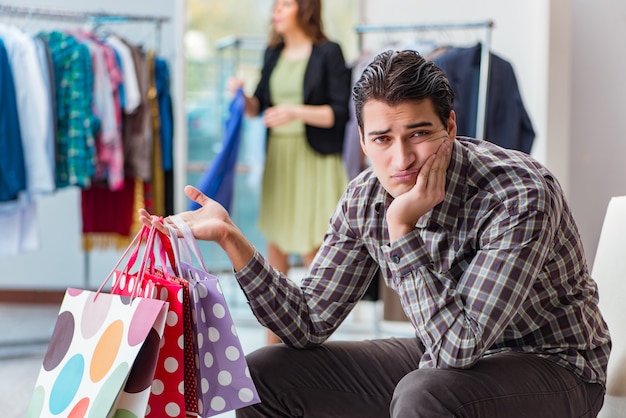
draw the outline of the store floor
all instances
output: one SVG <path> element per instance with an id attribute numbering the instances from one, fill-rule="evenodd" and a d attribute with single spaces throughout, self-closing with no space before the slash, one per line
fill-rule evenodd
<path id="1" fill-rule="evenodd" d="M 0 369 L 0 415 L 4 418 L 25 418 L 29 402 L 55 322 L 59 305 L 0 303 Z M 377 320 L 382 309 L 378 302 L 361 302 L 350 315 L 332 339 L 357 339 L 374 338 L 379 336 L 396 335 L 402 336 L 411 335 L 406 323 L 383 323 Z M 265 329 L 258 324 L 252 315 L 239 288 L 231 278 L 220 278 L 244 351 L 248 353 L 264 344 L 266 336 Z M 234 411 L 217 416 L 221 418 L 231 418 L 235 416 Z"/>

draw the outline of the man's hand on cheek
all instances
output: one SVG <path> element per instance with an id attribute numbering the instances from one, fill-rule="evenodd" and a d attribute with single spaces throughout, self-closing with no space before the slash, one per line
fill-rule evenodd
<path id="1" fill-rule="evenodd" d="M 446 138 L 438 149 L 436 153 L 430 156 L 421 168 L 414 187 L 408 191 L 396 197 L 391 204 L 386 213 L 390 242 L 394 241 L 413 230 L 418 219 L 443 201 L 445 197 L 446 173 L 451 153 L 451 145 L 450 140 Z"/>

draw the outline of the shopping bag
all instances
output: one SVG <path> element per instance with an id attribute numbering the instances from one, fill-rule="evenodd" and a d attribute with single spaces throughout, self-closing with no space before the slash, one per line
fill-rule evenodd
<path id="1" fill-rule="evenodd" d="M 143 416 L 152 381 L 156 358 L 166 318 L 167 303 L 156 299 L 126 297 L 105 293 L 69 288 L 65 294 L 33 393 L 26 418 L 45 417 L 102 417 L 113 416 L 136 417 Z"/>
<path id="2" fill-rule="evenodd" d="M 169 271 L 169 279 L 182 287 L 182 308 L 184 352 L 184 393 L 186 410 L 188 415 L 197 415 L 198 410 L 196 394 L 196 388 L 194 358 L 195 354 L 194 349 L 194 340 L 191 322 L 191 306 L 188 281 L 174 276 L 179 273 L 170 268 L 163 267 L 159 272 L 158 268 L 151 274 L 159 274 L 161 270 L 164 272 Z M 167 265 L 165 260 L 169 260 L 171 266 L 176 270 L 176 261 L 171 243 L 168 236 L 157 231 L 157 237 L 159 241 L 161 265 L 165 266 Z M 163 254 L 167 254 L 167 259 Z"/>
<path id="3" fill-rule="evenodd" d="M 197 415 L 198 411 L 198 406 L 196 394 L 197 388 L 195 372 L 195 358 L 194 339 L 191 314 L 191 303 L 189 287 L 189 281 L 181 279 L 174 279 L 182 285 L 184 289 L 183 296 L 183 304 L 184 350 L 184 390 L 186 410 L 188 414 Z"/>
<path id="4" fill-rule="evenodd" d="M 172 229 L 170 233 L 179 271 L 188 278 L 191 295 L 192 315 L 192 326 L 194 331 L 196 356 L 195 361 L 197 383 L 198 413 L 203 418 L 212 416 L 260 402 L 256 388 L 250 375 L 244 353 L 225 299 L 217 277 L 209 273 L 191 231 L 178 215 L 170 217 L 184 236 L 180 239 L 176 238 L 176 232 Z M 180 243 L 194 254 L 202 268 L 195 267 L 189 258 L 184 262 Z"/>
<path id="5" fill-rule="evenodd" d="M 189 290 L 189 284 L 187 280 L 175 277 L 176 272 L 171 268 L 167 266 L 166 260 L 169 260 L 171 265 L 176 269 L 176 262 L 170 240 L 167 236 L 157 231 L 157 237 L 159 240 L 159 251 L 162 269 L 148 269 L 152 275 L 158 275 L 162 278 L 165 277 L 170 281 L 181 287 L 181 292 L 177 292 L 178 302 L 182 303 L 182 314 L 177 317 L 177 324 L 182 317 L 183 336 L 182 340 L 184 347 L 183 367 L 184 375 L 184 401 L 185 409 L 188 415 L 196 416 L 198 411 L 198 407 L 197 403 L 194 358 L 195 357 L 193 332 L 191 322 L 191 306 Z M 177 338 L 179 347 L 181 343 L 181 339 Z M 182 302 L 179 300 L 182 296 Z M 169 270 L 169 278 L 167 273 Z"/>
<path id="6" fill-rule="evenodd" d="M 146 252 L 138 272 L 132 272 L 137 258 L 137 248 L 129 259 L 128 263 L 114 272 L 114 282 L 111 290 L 112 294 L 130 295 L 137 291 L 145 297 L 158 299 L 168 302 L 169 306 L 166 322 L 156 364 L 156 368 L 145 416 L 149 418 L 160 418 L 164 416 L 176 418 L 186 418 L 186 412 L 197 412 L 197 404 L 191 404 L 187 406 L 185 394 L 184 343 L 184 321 L 185 311 L 183 305 L 184 293 L 189 291 L 174 275 L 174 271 L 168 265 L 162 240 L 157 232 L 149 236 L 150 229 L 144 226 L 139 232 L 140 242 L 146 237 Z M 161 266 L 157 267 L 155 263 L 155 252 L 160 255 Z"/>
<path id="7" fill-rule="evenodd" d="M 85 417 L 139 417 L 144 415 L 150 391 L 168 308 L 167 302 L 155 299 L 139 297 L 135 294 L 124 296 L 105 293 L 103 289 L 115 270 L 138 240 L 139 233 L 96 292 L 70 288 L 66 291 L 33 393 L 26 418 L 62 416 L 70 418 Z"/>

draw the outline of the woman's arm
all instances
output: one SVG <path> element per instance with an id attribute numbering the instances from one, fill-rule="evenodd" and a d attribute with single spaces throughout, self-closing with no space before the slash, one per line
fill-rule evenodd
<path id="1" fill-rule="evenodd" d="M 298 120 L 308 125 L 325 128 L 331 128 L 334 124 L 334 114 L 332 108 L 328 105 L 278 105 L 267 109 L 264 114 L 264 119 L 266 126 L 270 128 L 282 125 L 291 121 Z"/>

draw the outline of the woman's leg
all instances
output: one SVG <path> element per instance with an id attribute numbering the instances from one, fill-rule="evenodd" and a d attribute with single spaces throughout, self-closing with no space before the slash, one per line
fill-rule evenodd
<path id="1" fill-rule="evenodd" d="M 507 352 L 489 356 L 481 360 L 471 369 L 419 369 L 411 372 L 400 381 L 395 390 L 391 404 L 391 417 L 426 417 L 431 418 L 446 417 L 515 418 L 542 417 L 559 418 L 563 417 L 590 418 L 596 416 L 602 404 L 604 389 L 598 384 L 589 384 L 582 381 L 570 371 L 548 360 L 529 354 Z"/>
<path id="2" fill-rule="evenodd" d="M 302 257 L 303 263 L 305 268 L 308 269 L 308 268 L 311 264 L 314 258 L 317 253 L 317 249 L 314 250 L 314 251 L 307 254 L 304 254 Z"/>
<path id="3" fill-rule="evenodd" d="M 395 387 L 403 376 L 417 368 L 423 351 L 416 338 L 390 339 L 359 341 L 331 341 L 311 349 L 295 349 L 282 344 L 263 347 L 247 356 L 248 365 L 262 402 L 236 411 L 239 418 L 261 417 L 308 417 L 383 418 L 389 416 L 389 404 Z"/>

